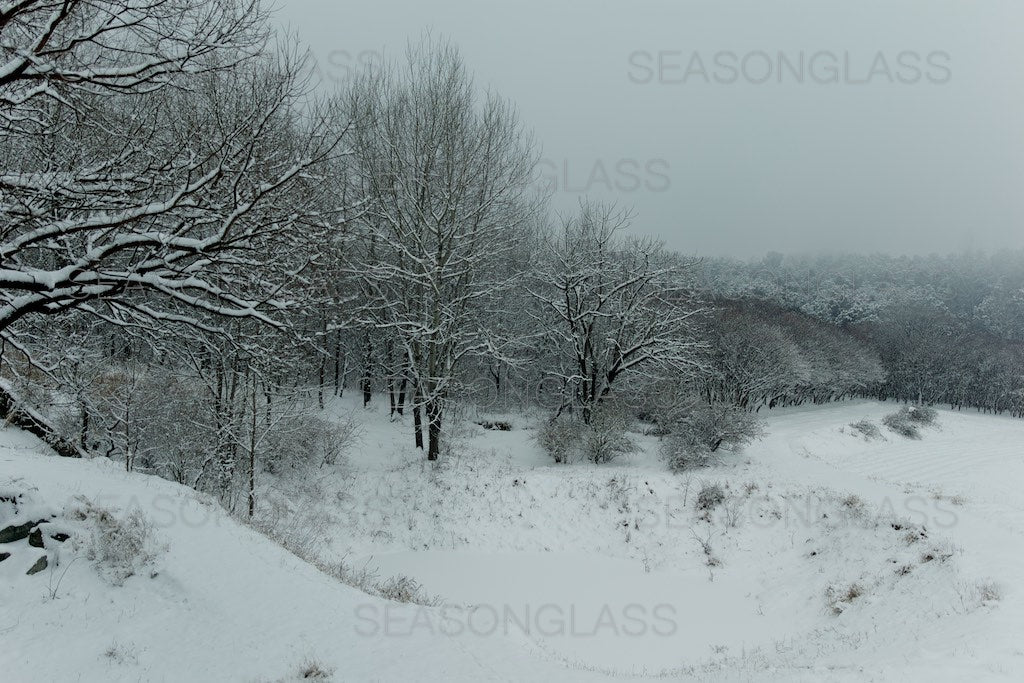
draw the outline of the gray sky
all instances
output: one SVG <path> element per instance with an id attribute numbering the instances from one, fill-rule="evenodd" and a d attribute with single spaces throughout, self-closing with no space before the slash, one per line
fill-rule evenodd
<path id="1" fill-rule="evenodd" d="M 596 0 L 363 0 L 278 0 L 278 20 L 289 24 L 313 50 L 326 82 L 341 82 L 352 71 L 385 55 L 399 58 L 408 40 L 428 31 L 455 41 L 481 86 L 490 86 L 514 102 L 544 148 L 539 176 L 556 186 L 553 207 L 569 211 L 584 193 L 635 207 L 634 230 L 662 237 L 671 248 L 698 254 L 752 256 L 767 252 L 866 251 L 921 253 L 1024 248 L 1024 41 L 1018 40 L 1024 12 L 1021 0 L 796 0 L 790 1 Z"/>

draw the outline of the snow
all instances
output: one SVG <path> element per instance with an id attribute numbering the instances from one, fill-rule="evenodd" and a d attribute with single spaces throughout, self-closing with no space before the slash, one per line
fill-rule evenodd
<path id="1" fill-rule="evenodd" d="M 114 586 L 88 559 L 62 547 L 61 566 L 27 577 L 21 556 L 0 563 L 0 677 L 4 680 L 292 680 L 312 661 L 342 680 L 639 680 L 654 676 L 706 680 L 1018 680 L 1024 676 L 1024 497 L 1023 421 L 939 410 L 938 426 L 909 441 L 883 429 L 885 440 L 867 441 L 848 425 L 865 417 L 877 423 L 898 406 L 866 402 L 771 411 L 765 438 L 715 467 L 680 475 L 668 472 L 657 456 L 657 438 L 635 434 L 640 452 L 606 465 L 552 466 L 532 441 L 531 419 L 511 414 L 511 432 L 487 431 L 464 420 L 436 468 L 408 446 L 410 425 L 345 399 L 328 406 L 335 416 L 359 420 L 363 435 L 345 462 L 314 475 L 265 477 L 260 490 L 262 521 L 302 537 L 302 546 L 324 566 L 339 562 L 375 571 L 378 578 L 407 575 L 438 603 L 428 606 L 388 602 L 337 581 L 226 514 L 206 497 L 157 478 L 125 473 L 110 461 L 57 459 L 31 437 L 15 429 L 0 430 L 0 492 L 28 489 L 41 510 L 73 509 L 76 495 L 121 512 L 136 508 L 152 519 L 157 539 L 165 547 L 148 570 Z M 707 514 L 694 507 L 699 488 L 712 482 L 723 486 L 727 501 Z"/>

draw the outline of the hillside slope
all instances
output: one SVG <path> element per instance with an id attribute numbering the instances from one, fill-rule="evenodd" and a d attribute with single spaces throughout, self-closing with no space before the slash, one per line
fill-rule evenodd
<path id="1" fill-rule="evenodd" d="M 402 637 L 374 634 L 364 618 L 362 631 L 356 631 L 357 608 L 367 615 L 389 614 L 394 623 L 404 623 L 423 610 L 372 598 L 325 575 L 257 533 L 234 522 L 215 505 L 186 488 L 152 477 L 125 473 L 106 460 L 79 461 L 45 455 L 45 447 L 22 431 L 0 430 L 0 489 L 7 495 L 17 492 L 32 502 L 34 512 L 56 515 L 83 507 L 79 496 L 122 517 L 135 508 L 151 520 L 159 554 L 147 568 L 116 586 L 83 551 L 76 553 L 74 536 L 65 543 L 46 542 L 51 567 L 31 576 L 24 574 L 42 551 L 23 541 L 0 546 L 12 556 L 0 563 L 0 678 L 6 682 L 75 680 L 92 681 L 245 681 L 298 679 L 313 663 L 339 680 L 414 680 L 419 679 L 490 680 L 521 676 L 538 679 L 567 674 L 562 668 L 528 656 L 522 648 L 511 649 L 505 641 L 480 639 L 469 649 L 458 639 L 443 637 L 437 629 L 426 625 Z M 0 528 L 12 520 L 9 508 Z M 73 514 L 63 525 L 74 526 Z"/>
<path id="2" fill-rule="evenodd" d="M 1024 598 L 1024 500 L 1017 494 L 1024 475 L 1024 422 L 940 410 L 939 425 L 912 441 L 883 430 L 881 438 L 867 439 L 850 424 L 865 418 L 877 423 L 894 405 L 857 403 L 772 412 L 766 438 L 717 466 L 682 475 L 669 473 L 657 457 L 657 439 L 634 434 L 640 451 L 609 465 L 552 466 L 535 447 L 530 420 L 515 418 L 510 433 L 466 426 L 438 468 L 403 449 L 409 426 L 341 400 L 330 409 L 363 423 L 363 439 L 345 462 L 311 476 L 266 478 L 261 493 L 261 520 L 324 566 L 344 561 L 379 577 L 411 576 L 438 604 L 428 607 L 386 601 L 345 585 L 232 519 L 207 497 L 158 478 L 126 473 L 107 460 L 78 461 L 53 457 L 33 438 L 15 429 L 0 430 L 0 529 L 46 517 L 41 549 L 25 538 L 0 546 L 12 555 L 0 563 L 0 677 L 5 681 L 104 680 L 278 681 L 313 676 L 336 680 L 865 680 L 1017 680 L 1024 672 Z M 102 531 L 126 529 L 114 547 L 132 540 L 133 510 L 147 520 L 151 537 L 132 558 L 104 555 Z M 703 506 L 700 491 L 721 486 L 722 500 Z M 25 574 L 44 553 L 50 565 L 34 575 Z"/>

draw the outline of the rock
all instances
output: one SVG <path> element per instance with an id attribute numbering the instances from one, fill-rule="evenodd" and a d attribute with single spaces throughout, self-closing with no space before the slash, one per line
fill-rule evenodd
<path id="1" fill-rule="evenodd" d="M 487 430 L 508 431 L 512 431 L 512 424 L 506 421 L 494 420 L 482 420 L 475 423 Z"/>
<path id="2" fill-rule="evenodd" d="M 43 548 L 44 546 L 41 529 L 37 526 L 34 530 L 32 530 L 28 537 L 29 545 L 35 547 L 39 548 Z"/>
<path id="3" fill-rule="evenodd" d="M 62 543 L 69 539 L 69 535 L 65 533 L 59 533 L 61 532 L 50 535 L 50 537 L 54 540 L 58 542 Z"/>
<path id="4" fill-rule="evenodd" d="M 0 543 L 9 543 L 21 540 L 28 537 L 31 530 L 36 526 L 49 520 L 43 519 L 42 520 L 30 521 L 20 525 L 11 525 L 0 529 Z"/>
<path id="5" fill-rule="evenodd" d="M 28 575 L 32 575 L 42 571 L 47 568 L 48 564 L 47 556 L 43 555 L 38 559 L 26 573 Z"/>
<path id="6" fill-rule="evenodd" d="M 5 560 L 11 556 L 11 554 L 7 552 L 0 552 L 0 562 L 4 561 Z"/>

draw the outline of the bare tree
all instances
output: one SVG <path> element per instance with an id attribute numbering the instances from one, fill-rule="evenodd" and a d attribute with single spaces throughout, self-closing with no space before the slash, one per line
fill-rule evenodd
<path id="1" fill-rule="evenodd" d="M 487 309 L 495 307 L 497 294 L 510 283 L 497 266 L 519 232 L 528 224 L 534 205 L 529 182 L 535 162 L 534 146 L 509 103 L 489 93 L 481 99 L 454 46 L 426 41 L 409 49 L 406 65 L 381 69 L 358 82 L 351 91 L 351 111 L 356 124 L 357 177 L 367 202 L 360 226 L 361 258 L 355 265 L 364 289 L 363 323 L 391 334 L 410 378 L 418 445 L 422 446 L 420 408 L 425 412 L 428 459 L 435 460 L 439 453 L 444 406 L 456 382 L 456 367 L 469 355 L 494 352 L 496 332 L 488 327 Z"/>
<path id="2" fill-rule="evenodd" d="M 292 50 L 261 57 L 267 39 L 266 16 L 257 3 L 232 0 L 24 0 L 0 9 L 0 151 L 5 168 L 0 178 L 0 335 L 10 345 L 31 351 L 18 337 L 24 317 L 83 311 L 126 329 L 177 322 L 209 331 L 219 326 L 214 317 L 254 318 L 273 323 L 290 304 L 281 283 L 300 274 L 311 259 L 308 247 L 337 217 L 327 197 L 345 128 L 333 111 L 309 101 L 303 78 L 304 60 Z M 0 401 L 27 426 L 67 454 L 75 452 L 45 429 L 45 421 L 10 393 L 6 384 L 0 386 Z"/>
<path id="3" fill-rule="evenodd" d="M 610 205 L 584 203 L 579 214 L 564 221 L 561 232 L 550 239 L 545 262 L 539 267 L 532 293 L 542 304 L 542 323 L 549 331 L 549 342 L 558 350 L 565 364 L 549 371 L 569 388 L 585 423 L 589 424 L 595 408 L 610 394 L 615 383 L 625 376 L 647 376 L 653 378 L 670 371 L 683 378 L 703 368 L 703 344 L 696 335 L 696 323 L 706 310 L 695 298 L 687 285 L 693 263 L 665 253 L 658 242 L 621 235 L 630 223 L 629 212 Z"/>

